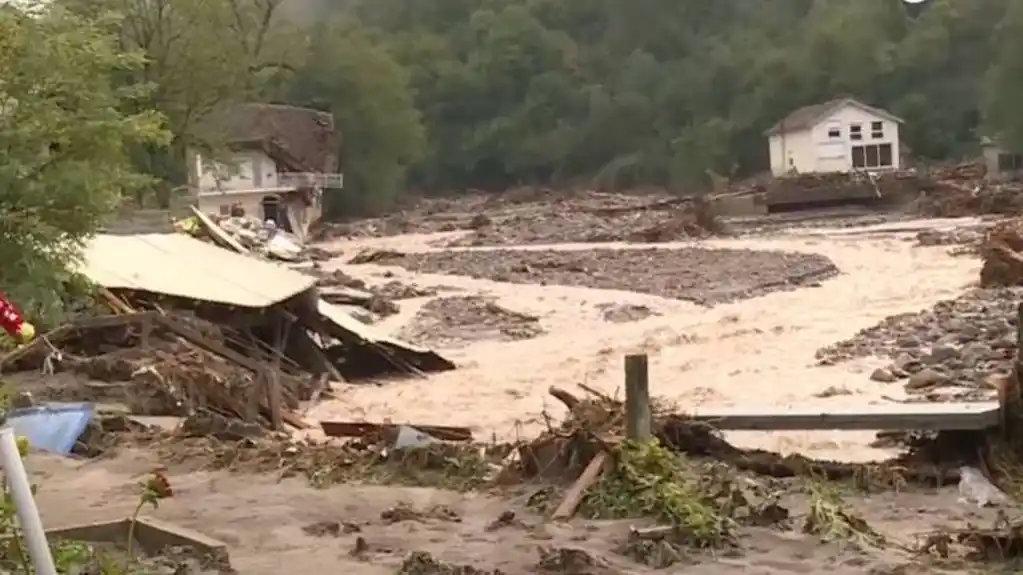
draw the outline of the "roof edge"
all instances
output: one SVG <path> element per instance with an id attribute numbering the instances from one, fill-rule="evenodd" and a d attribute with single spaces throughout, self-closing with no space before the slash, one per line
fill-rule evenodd
<path id="1" fill-rule="evenodd" d="M 801 131 L 810 129 L 820 123 L 820 121 L 832 113 L 841 108 L 847 106 L 853 106 L 872 114 L 889 120 L 899 124 L 904 124 L 905 120 L 883 109 L 867 105 L 854 98 L 844 98 L 834 102 L 829 106 L 818 113 L 807 127 L 795 128 L 787 131 Z M 763 136 L 769 136 L 776 135 L 786 131 L 784 127 L 785 120 L 783 119 L 764 131 Z"/>

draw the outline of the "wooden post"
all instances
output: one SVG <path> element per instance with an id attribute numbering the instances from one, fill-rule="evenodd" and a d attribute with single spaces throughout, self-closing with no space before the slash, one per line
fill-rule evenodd
<path id="1" fill-rule="evenodd" d="M 652 439 L 652 420 L 648 380 L 648 357 L 644 354 L 625 356 L 626 399 L 627 439 L 639 442 L 646 442 Z"/>
<path id="2" fill-rule="evenodd" d="M 1019 422 L 1021 415 L 1021 379 L 1023 375 L 1023 301 L 1017 307 L 1017 334 L 1016 343 L 1017 347 L 1015 359 L 1012 371 L 1003 381 L 1002 385 L 999 389 L 999 400 L 1002 413 L 1001 419 L 1003 436 L 1008 441 L 1015 443 L 1017 440 L 1016 436 L 1019 432 Z"/>
<path id="3" fill-rule="evenodd" d="M 290 331 L 291 321 L 280 317 L 276 323 L 274 347 L 275 352 L 273 361 L 266 370 L 266 382 L 267 406 L 270 412 L 272 428 L 276 430 L 283 429 L 282 400 L 282 394 L 280 378 L 281 356 Z"/>

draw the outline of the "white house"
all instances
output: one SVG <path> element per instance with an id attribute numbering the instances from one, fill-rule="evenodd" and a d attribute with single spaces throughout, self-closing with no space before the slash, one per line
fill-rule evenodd
<path id="1" fill-rule="evenodd" d="M 900 139 L 899 130 L 903 120 L 886 111 L 869 106 L 851 98 L 840 98 L 825 103 L 798 108 L 767 131 L 772 174 L 776 177 L 794 173 L 812 173 L 889 170 L 900 169 Z"/>
<path id="2" fill-rule="evenodd" d="M 225 215 L 240 210 L 247 216 L 276 221 L 278 227 L 303 238 L 311 225 L 322 213 L 322 192 L 343 187 L 343 177 L 337 170 L 338 137 L 331 114 L 298 107 L 261 104 L 246 104 L 224 111 L 211 124 L 210 129 L 216 131 L 228 148 L 216 160 L 197 151 L 190 153 L 190 183 L 198 209 L 205 212 Z"/>
<path id="3" fill-rule="evenodd" d="M 1023 171 L 1023 154 L 1016 153 L 1011 150 L 1002 147 L 997 138 L 982 137 L 981 142 L 982 152 L 986 169 L 988 174 L 1018 174 Z"/>

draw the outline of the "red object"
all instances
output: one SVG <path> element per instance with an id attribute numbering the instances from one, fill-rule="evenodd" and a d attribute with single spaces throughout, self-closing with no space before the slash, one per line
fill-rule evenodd
<path id="1" fill-rule="evenodd" d="M 0 292 L 0 327 L 12 337 L 19 337 L 24 320 L 22 313 L 14 303 L 9 300 L 3 292 Z"/>

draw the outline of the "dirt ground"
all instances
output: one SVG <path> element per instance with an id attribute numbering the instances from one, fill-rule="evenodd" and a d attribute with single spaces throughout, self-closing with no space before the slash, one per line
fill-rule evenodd
<path id="1" fill-rule="evenodd" d="M 555 285 L 636 292 L 689 301 L 702 305 L 718 304 L 763 295 L 775 291 L 816 285 L 840 272 L 826 256 L 793 252 L 740 249 L 712 249 L 689 247 L 682 249 L 643 249 L 623 250 L 605 249 L 562 251 L 552 250 L 487 250 L 483 251 L 453 250 L 432 253 L 402 254 L 387 252 L 370 252 L 357 257 L 350 262 L 403 267 L 417 273 L 461 275 L 505 283 Z"/>
<path id="2" fill-rule="evenodd" d="M 411 552 L 426 552 L 444 562 L 511 574 L 546 572 L 575 573 L 664 573 L 636 563 L 616 552 L 632 525 L 643 527 L 645 522 L 575 520 L 553 524 L 525 507 L 530 492 L 502 497 L 479 494 L 464 495 L 432 489 L 345 485 L 314 491 L 300 480 L 170 467 L 168 475 L 176 495 L 146 514 L 199 531 L 228 543 L 233 567 L 242 575 L 272 575 L 284 572 L 322 573 L 339 570 L 355 573 L 442 573 L 436 570 L 398 571 Z M 753 528 L 745 530 L 740 548 L 720 555 L 694 554 L 672 568 L 693 574 L 744 573 L 786 574 L 830 572 L 842 574 L 968 573 L 964 565 L 949 560 L 937 567 L 898 549 L 860 551 L 843 543 L 823 544 L 816 536 L 801 534 L 798 529 Z M 74 461 L 43 455 L 31 456 L 28 465 L 40 487 L 39 500 L 44 523 L 55 526 L 116 519 L 129 515 L 135 503 L 138 479 L 159 462 L 145 452 L 124 452 L 115 460 Z M 884 525 L 884 535 L 908 546 L 918 535 L 939 527 L 991 521 L 997 512 L 958 503 L 953 489 L 884 493 L 852 501 L 855 510 L 873 525 Z M 546 571 L 536 568 L 543 548 L 584 550 L 599 560 L 605 569 Z M 798 516 L 806 511 L 799 485 L 793 483 L 784 501 Z M 406 506 L 427 516 L 404 521 L 392 510 Z M 512 511 L 516 518 L 501 528 L 490 527 L 500 515 Z M 365 550 L 353 556 L 359 538 L 364 540 Z"/>

